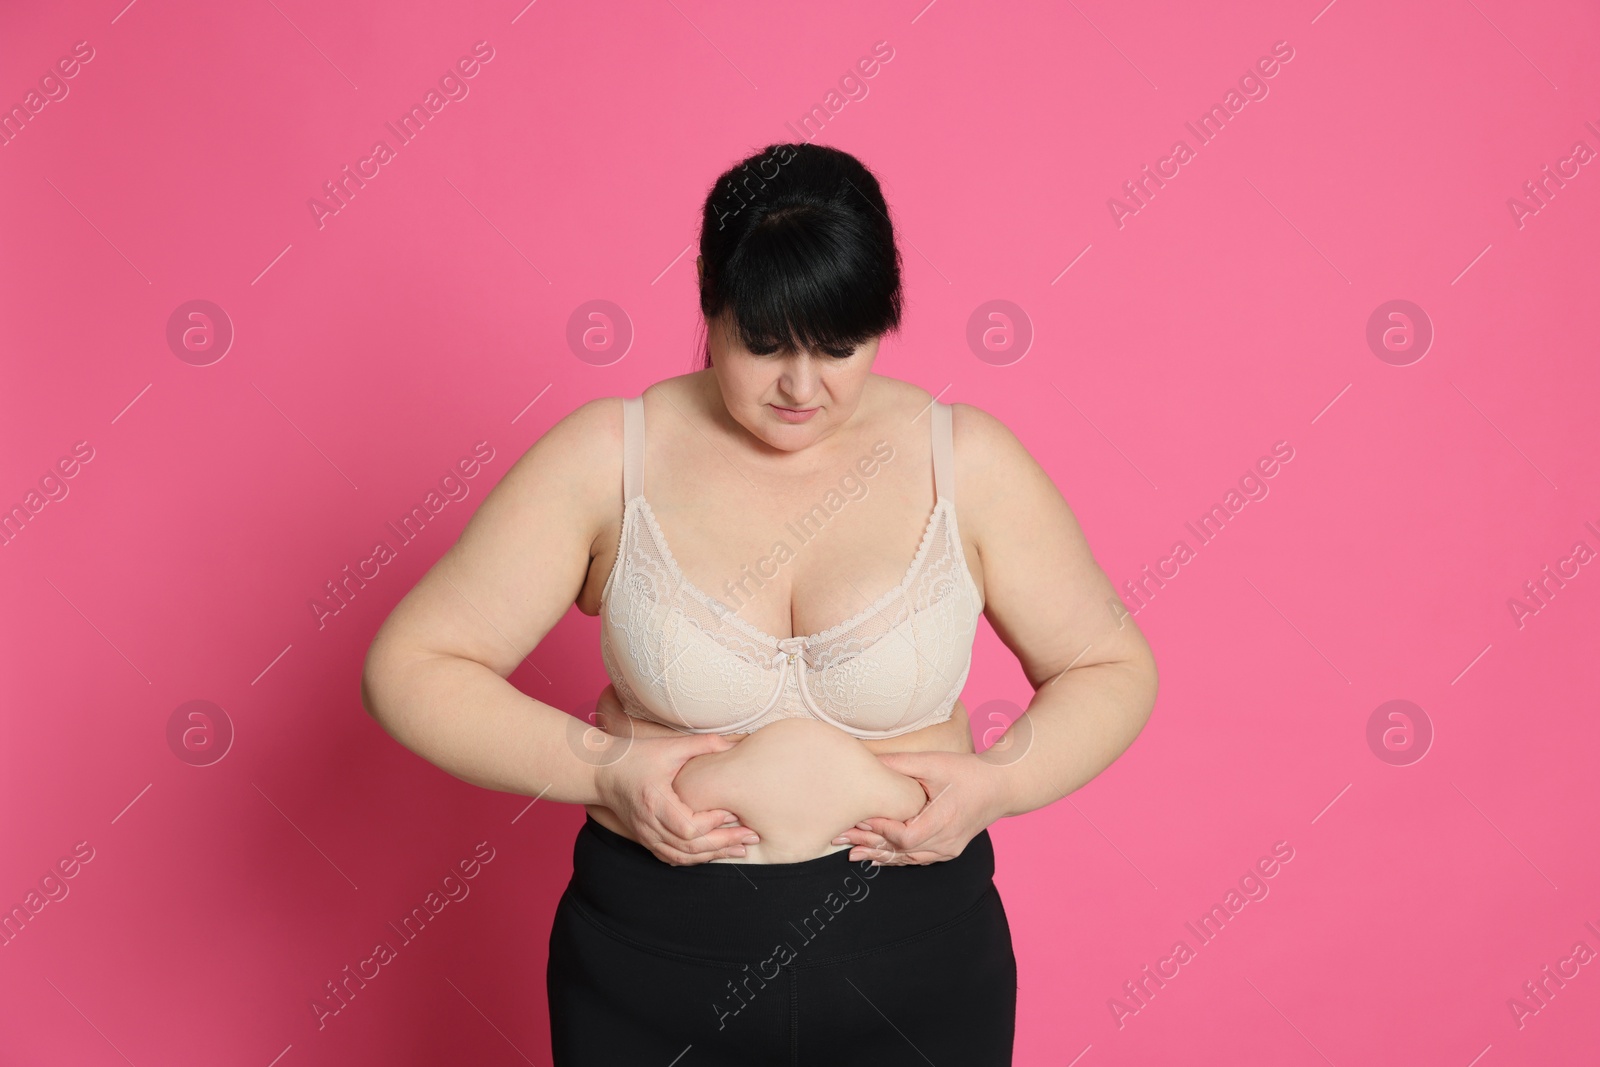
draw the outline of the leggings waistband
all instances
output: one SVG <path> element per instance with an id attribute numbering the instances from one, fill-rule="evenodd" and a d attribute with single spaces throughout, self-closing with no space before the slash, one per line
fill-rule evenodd
<path id="1" fill-rule="evenodd" d="M 849 861 L 849 849 L 798 863 L 670 865 L 641 845 L 587 817 L 574 842 L 573 873 L 566 896 L 589 919 L 615 936 L 660 953 L 701 960 L 739 963 L 784 941 L 794 948 L 817 943 L 803 954 L 812 963 L 865 952 L 934 931 L 971 913 L 993 892 L 994 852 L 988 830 L 980 832 L 955 859 L 926 865 L 872 867 L 870 861 Z"/>

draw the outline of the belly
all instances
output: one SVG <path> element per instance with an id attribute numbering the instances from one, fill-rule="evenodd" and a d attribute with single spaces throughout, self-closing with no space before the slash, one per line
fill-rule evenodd
<path id="1" fill-rule="evenodd" d="M 732 749 L 694 758 L 685 764 L 674 783 L 679 794 L 694 811 L 721 808 L 734 812 L 763 839 L 742 858 L 712 862 L 796 863 L 850 847 L 831 844 L 833 837 L 861 820 L 878 815 L 904 821 L 917 814 L 927 799 L 918 781 L 888 769 L 860 741 L 826 723 L 806 718 L 777 721 L 747 736 Z"/>
<path id="2" fill-rule="evenodd" d="M 733 812 L 763 839 L 742 858 L 711 861 L 731 863 L 795 863 L 851 847 L 831 844 L 834 836 L 870 816 L 906 821 L 922 809 L 928 797 L 918 781 L 889 769 L 877 759 L 877 752 L 934 749 L 972 751 L 964 709 L 950 721 L 896 738 L 864 742 L 824 722 L 811 719 L 782 719 L 747 735 L 733 735 L 739 742 L 730 750 L 695 757 L 684 764 L 673 784 L 681 799 L 693 810 L 725 809 Z M 602 824 L 624 836 L 633 836 L 608 808 L 590 805 L 588 811 Z M 632 719 L 635 735 L 678 733 L 663 725 Z M 609 689 L 597 709 L 607 717 L 624 715 Z"/>

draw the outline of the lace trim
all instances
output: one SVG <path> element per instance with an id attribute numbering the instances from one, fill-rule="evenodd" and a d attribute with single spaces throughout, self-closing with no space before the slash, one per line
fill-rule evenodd
<path id="1" fill-rule="evenodd" d="M 785 638 L 767 634 L 694 585 L 679 566 L 650 504 L 641 492 L 625 501 L 616 560 L 602 590 L 602 655 L 623 707 L 631 714 L 691 732 L 750 733 L 771 722 L 792 717 L 821 718 L 860 738 L 887 738 L 948 719 L 971 668 L 970 647 L 984 599 L 967 564 L 952 500 L 937 498 L 903 579 L 863 610 L 816 634 Z M 677 641 L 692 630 L 731 654 L 726 660 L 696 651 L 686 673 L 669 682 L 662 673 L 690 649 Z M 915 670 L 898 645 L 879 658 L 866 657 L 909 623 L 916 630 L 900 635 L 914 644 Z M 619 668 L 628 657 L 661 708 L 652 711 Z M 726 701 L 729 707 L 765 707 L 757 716 L 727 723 L 709 709 Z M 681 698 L 697 707 L 695 726 L 676 707 Z M 757 669 L 742 672 L 737 660 Z"/>
<path id="2" fill-rule="evenodd" d="M 824 644 L 879 613 L 911 586 L 930 548 L 941 511 L 951 511 L 948 497 L 936 501 L 925 527 L 917 550 L 902 579 L 865 609 L 835 625 L 813 635 L 796 635 L 808 649 Z M 692 583 L 678 564 L 650 504 L 642 493 L 627 502 L 628 507 L 637 502 L 676 581 L 683 591 L 693 596 L 715 613 L 720 620 L 732 623 L 752 638 L 771 645 L 776 650 L 782 650 L 781 641 L 795 639 L 775 637 L 752 625 Z M 957 537 L 956 548 L 962 557 L 961 566 L 968 582 L 973 581 L 965 565 L 964 548 Z M 952 513 L 950 530 L 954 531 L 954 517 Z"/>

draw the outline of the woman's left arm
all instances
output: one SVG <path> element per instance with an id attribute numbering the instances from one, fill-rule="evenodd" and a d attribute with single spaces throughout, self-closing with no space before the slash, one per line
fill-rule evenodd
<path id="1" fill-rule="evenodd" d="M 1094 556 L 1073 514 L 1055 484 L 1006 426 L 978 408 L 953 404 L 959 524 L 976 545 L 981 561 L 986 614 L 1001 641 L 1015 654 L 1034 692 L 1028 707 L 994 744 L 981 753 L 899 752 L 879 755 L 886 767 L 920 780 L 929 800 L 910 821 L 870 818 L 835 840 L 854 845 L 849 857 L 890 865 L 923 864 L 955 858 L 978 833 L 1000 818 L 1026 813 L 1057 801 L 1093 779 L 1131 745 L 1150 715 L 1157 693 L 1157 674 L 1151 650 Z"/>

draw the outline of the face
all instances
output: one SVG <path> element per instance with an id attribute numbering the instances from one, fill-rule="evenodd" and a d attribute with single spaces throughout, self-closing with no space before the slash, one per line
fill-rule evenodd
<path id="1" fill-rule="evenodd" d="M 822 351 L 781 349 L 769 355 L 752 354 L 726 327 L 726 316 L 721 316 L 708 327 L 713 373 L 728 412 L 741 425 L 766 443 L 786 451 L 797 451 L 829 436 L 848 422 L 858 406 L 878 350 L 879 338 L 871 338 L 843 356 Z"/>

